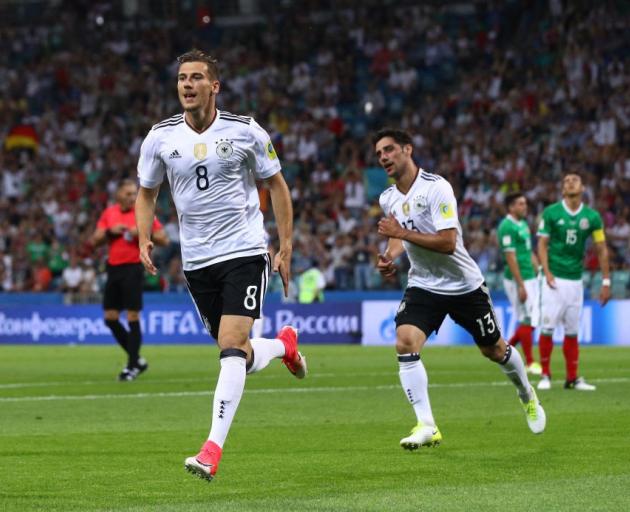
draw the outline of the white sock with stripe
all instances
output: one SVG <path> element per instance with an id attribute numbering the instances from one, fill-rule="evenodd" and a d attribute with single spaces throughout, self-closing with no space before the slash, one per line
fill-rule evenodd
<path id="1" fill-rule="evenodd" d="M 400 381 L 404 392 L 412 406 L 416 415 L 418 421 L 428 426 L 435 426 L 435 422 L 433 417 L 428 394 L 428 377 L 424 366 L 418 353 L 410 354 L 398 354 Z"/>
<path id="2" fill-rule="evenodd" d="M 509 345 L 507 345 L 506 353 L 502 361 L 498 363 L 501 369 L 504 373 L 513 383 L 516 387 L 520 398 L 523 403 L 527 403 L 532 397 L 531 390 L 531 386 L 528 379 L 525 366 L 520 353 Z"/>
<path id="3" fill-rule="evenodd" d="M 244 390 L 246 377 L 246 353 L 237 349 L 229 349 L 221 352 L 220 363 L 221 367 L 215 391 L 213 403 L 213 415 L 211 428 L 208 440 L 212 441 L 222 448 L 230 428 Z"/>

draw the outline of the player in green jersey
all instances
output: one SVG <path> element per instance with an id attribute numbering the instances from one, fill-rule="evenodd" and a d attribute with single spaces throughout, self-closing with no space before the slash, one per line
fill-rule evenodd
<path id="1" fill-rule="evenodd" d="M 526 219 L 527 211 L 527 201 L 523 193 L 513 193 L 505 197 L 505 204 L 508 214 L 499 225 L 497 233 L 499 245 L 504 255 L 506 264 L 504 274 L 504 288 L 518 322 L 514 335 L 509 340 L 510 345 L 515 346 L 520 342 L 525 356 L 528 372 L 539 376 L 542 371 L 541 365 L 534 360 L 532 352 L 532 344 L 533 330 L 537 326 L 539 318 L 539 288 L 535 270 L 538 266 L 537 260 L 531 249 L 531 233 Z"/>
<path id="2" fill-rule="evenodd" d="M 562 185 L 563 200 L 546 207 L 543 213 L 538 232 L 538 254 L 545 276 L 542 289 L 542 329 L 539 341 L 539 345 L 543 376 L 538 385 L 538 389 L 546 390 L 551 388 L 550 359 L 553 347 L 552 334 L 558 323 L 564 326 L 563 354 L 565 358 L 566 372 L 565 388 L 586 391 L 595 390 L 595 386 L 587 383 L 583 377 L 578 377 L 578 367 L 579 351 L 577 340 L 580 315 L 583 303 L 583 292 L 582 275 L 586 241 L 592 235 L 603 277 L 600 298 L 602 306 L 606 304 L 610 297 L 610 285 L 609 264 L 602 219 L 598 212 L 582 203 L 584 188 L 580 175 L 570 172 L 563 178 Z"/>

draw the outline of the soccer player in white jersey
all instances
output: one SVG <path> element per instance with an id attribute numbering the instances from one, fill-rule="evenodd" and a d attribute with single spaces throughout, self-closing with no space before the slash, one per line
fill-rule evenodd
<path id="1" fill-rule="evenodd" d="M 441 177 L 418 168 L 412 158 L 412 138 L 406 131 L 384 128 L 374 135 L 373 141 L 377 158 L 389 177 L 396 182 L 380 195 L 380 204 L 386 216 L 378 222 L 378 233 L 389 238 L 386 250 L 379 258 L 377 268 L 386 276 L 396 272 L 395 259 L 406 250 L 410 263 L 408 285 L 396 316 L 396 350 L 398 355 L 400 380 L 403 390 L 417 417 L 417 424 L 400 443 L 404 449 L 414 450 L 422 446 L 438 446 L 443 438 L 435 422 L 429 400 L 427 373 L 420 357 L 420 353 L 429 335 L 439 328 L 447 314 L 470 333 L 484 356 L 495 362 L 514 384 L 524 409 L 529 427 L 534 434 L 544 432 L 546 417 L 533 388 L 529 383 L 524 363 L 518 351 L 506 344 L 499 331 L 490 296 L 479 268 L 464 248 L 461 229 L 457 214 L 457 204 L 451 185 Z"/>
<path id="2" fill-rule="evenodd" d="M 179 219 L 183 267 L 190 293 L 201 318 L 220 348 L 220 371 L 214 395 L 212 424 L 208 438 L 197 455 L 184 460 L 187 470 L 210 482 L 216 473 L 226 438 L 244 390 L 246 374 L 262 370 L 274 358 L 281 358 L 291 373 L 301 379 L 307 374 L 306 361 L 298 351 L 296 330 L 289 326 L 282 327 L 275 339 L 250 339 L 249 335 L 254 319 L 259 316 L 269 276 L 270 260 L 264 238 L 263 222 L 255 180 L 260 179 L 269 187 L 279 238 L 279 248 L 272 267 L 282 278 L 285 294 L 288 288 L 292 250 L 292 205 L 288 188 L 280 170 L 280 164 L 268 134 L 253 119 L 218 110 L 214 102 L 220 89 L 217 61 L 200 50 L 192 50 L 178 58 L 177 90 L 184 112 L 154 125 L 143 142 L 138 167 L 140 188 L 136 204 L 136 212 L 141 259 L 149 273 L 157 272 L 151 258 L 153 246 L 149 234 L 160 184 L 167 175 Z"/>

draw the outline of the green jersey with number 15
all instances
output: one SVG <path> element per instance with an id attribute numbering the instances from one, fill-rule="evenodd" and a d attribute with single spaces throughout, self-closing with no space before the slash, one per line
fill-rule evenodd
<path id="1" fill-rule="evenodd" d="M 561 201 L 553 204 L 544 209 L 537 236 L 545 236 L 549 238 L 548 247 L 548 255 L 549 269 L 554 276 L 561 278 L 575 280 L 581 279 L 582 275 L 586 241 L 592 233 L 594 242 L 600 242 L 605 240 L 602 220 L 600 214 L 582 203 L 576 212 L 571 212 L 565 202 Z"/>

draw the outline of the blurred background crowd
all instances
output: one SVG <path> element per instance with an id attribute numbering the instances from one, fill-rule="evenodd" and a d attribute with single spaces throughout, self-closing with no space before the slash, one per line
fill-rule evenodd
<path id="1" fill-rule="evenodd" d="M 384 242 L 374 228 L 381 215 L 377 196 L 389 185 L 373 154 L 370 133 L 383 126 L 401 126 L 414 134 L 414 155 L 420 167 L 448 178 L 456 193 L 466 246 L 493 288 L 501 287 L 502 260 L 495 231 L 505 212 L 502 201 L 507 192 L 523 191 L 529 202 L 529 220 L 533 234 L 542 208 L 558 200 L 561 175 L 568 170 L 580 172 L 586 185 L 585 201 L 603 214 L 617 297 L 627 295 L 630 275 L 630 2 L 541 0 L 433 2 L 350 0 L 239 2 L 118 0 L 99 1 L 0 1 L 0 171 L 0 289 L 7 291 L 70 291 L 96 294 L 101 286 L 105 252 L 91 248 L 89 238 L 119 179 L 135 176 L 140 144 L 153 124 L 180 111 L 176 93 L 176 56 L 196 46 L 219 58 L 222 84 L 218 108 L 254 117 L 271 134 L 295 203 L 294 273 L 297 277 L 316 262 L 326 278 L 326 288 L 335 290 L 396 289 L 404 285 L 405 274 L 384 282 L 372 266 Z M 158 212 L 172 243 L 156 255 L 161 274 L 146 285 L 149 290 L 184 291 L 179 252 L 177 218 L 165 183 L 158 201 Z M 267 194 L 263 189 L 260 197 L 272 246 L 277 239 Z M 584 279 L 590 283 L 598 267 L 595 253 L 588 251 Z"/>

